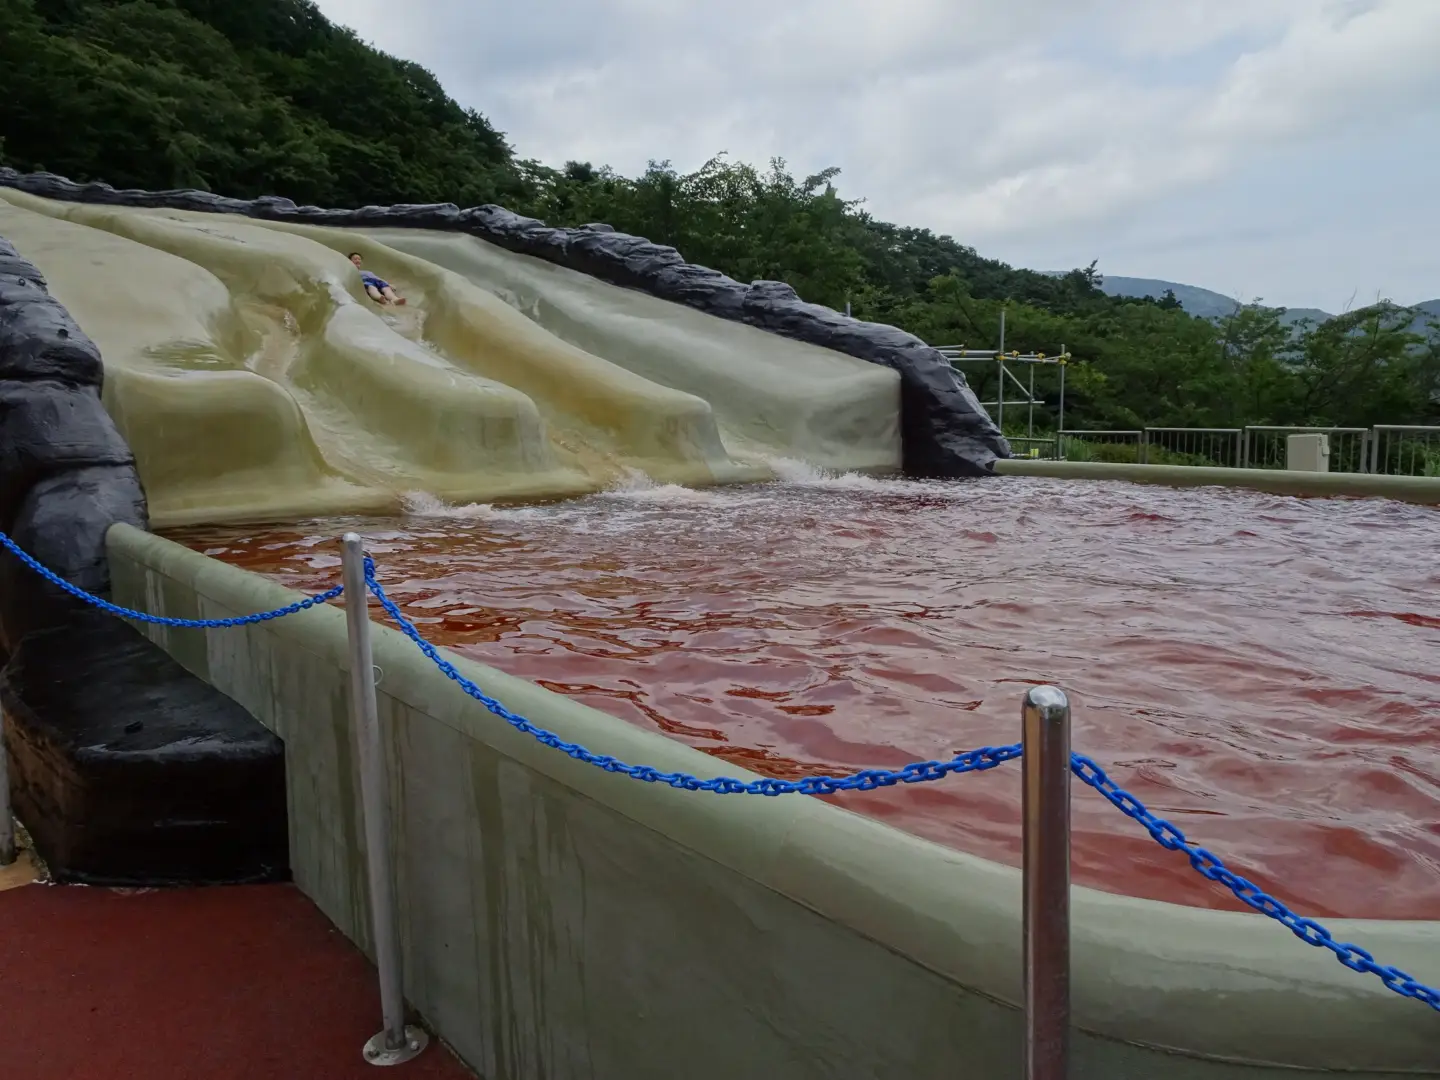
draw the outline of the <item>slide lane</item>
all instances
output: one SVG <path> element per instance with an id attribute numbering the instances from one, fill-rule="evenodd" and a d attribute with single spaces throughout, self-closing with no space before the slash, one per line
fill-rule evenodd
<path id="1" fill-rule="evenodd" d="M 598 489 L 637 469 L 660 481 L 695 485 L 766 479 L 774 457 L 798 458 L 822 467 L 887 471 L 899 467 L 898 378 L 885 368 L 735 324 L 493 247 L 471 237 L 403 230 L 350 230 L 260 221 L 227 215 L 61 203 L 0 188 L 0 231 L 32 260 L 106 357 L 105 404 L 134 450 L 157 526 L 242 518 L 287 518 L 390 509 L 406 492 L 423 491 L 455 502 L 563 497 Z M 380 308 L 364 297 L 350 250 L 409 298 L 404 308 Z"/>

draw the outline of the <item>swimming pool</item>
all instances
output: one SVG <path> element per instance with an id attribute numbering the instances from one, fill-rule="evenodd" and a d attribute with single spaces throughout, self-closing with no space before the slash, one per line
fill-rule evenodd
<path id="1" fill-rule="evenodd" d="M 171 535 L 194 548 L 308 591 L 337 578 L 337 534 L 351 526 L 366 533 L 386 587 L 433 641 L 764 774 L 787 777 L 889 765 L 1019 738 L 1019 701 L 1025 685 L 1056 682 L 1076 704 L 1075 747 L 1101 762 L 1120 783 L 1261 885 L 1308 915 L 1440 918 L 1440 802 L 1434 722 L 1440 713 L 1440 574 L 1433 551 L 1440 515 L 1431 508 L 1378 500 L 1297 499 L 1249 492 L 1010 477 L 1000 482 L 927 483 L 817 474 L 796 465 L 783 483 L 699 491 L 637 482 L 608 494 L 550 506 L 452 508 L 418 497 L 404 519 L 193 529 Z M 845 806 L 970 853 L 1018 864 L 1019 772 L 1006 769 L 931 784 L 835 797 Z M 1075 881 L 1103 889 L 1210 908 L 1236 905 L 1085 788 L 1075 789 Z"/>

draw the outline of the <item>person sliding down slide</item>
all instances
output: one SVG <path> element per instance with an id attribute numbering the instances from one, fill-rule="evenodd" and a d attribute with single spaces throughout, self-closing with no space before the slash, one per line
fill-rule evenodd
<path id="1" fill-rule="evenodd" d="M 363 269 L 361 255 L 357 252 L 352 252 L 349 256 L 350 260 L 360 272 L 362 283 L 368 296 L 377 303 L 385 304 L 406 305 L 406 299 L 398 296 L 390 284 L 371 272 Z"/>

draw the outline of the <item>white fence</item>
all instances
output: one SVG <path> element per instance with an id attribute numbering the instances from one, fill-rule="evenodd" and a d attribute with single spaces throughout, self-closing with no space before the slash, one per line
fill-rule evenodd
<path id="1" fill-rule="evenodd" d="M 1252 425 L 1242 428 L 1149 427 L 1138 429 L 1062 430 L 1056 434 L 1009 439 L 1018 457 L 1270 469 L 1285 469 L 1288 437 L 1293 434 L 1326 434 L 1330 441 L 1330 471 L 1397 475 L 1440 476 L 1440 425 L 1377 425 L 1371 428 L 1349 427 Z"/>
<path id="2" fill-rule="evenodd" d="M 1370 431 L 1368 472 L 1404 475 L 1440 475 L 1440 426 L 1402 425 L 1377 425 Z"/>

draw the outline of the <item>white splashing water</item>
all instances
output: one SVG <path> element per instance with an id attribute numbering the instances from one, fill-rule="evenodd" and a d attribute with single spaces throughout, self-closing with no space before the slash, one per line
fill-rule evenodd
<path id="1" fill-rule="evenodd" d="M 775 484 L 698 488 L 659 482 L 640 470 L 626 467 L 620 477 L 592 498 L 616 504 L 648 512 L 666 507 L 738 505 L 775 497 L 776 487 L 840 493 L 912 494 L 928 485 L 899 478 L 877 477 L 859 473 L 830 471 L 798 459 L 771 457 L 763 460 L 775 476 Z M 450 504 L 424 491 L 412 491 L 401 497 L 405 511 L 411 517 L 458 520 L 479 520 L 537 516 L 569 518 L 582 512 L 587 500 L 543 507 L 498 508 L 488 503 Z M 585 528 L 578 519 L 571 525 Z"/>
<path id="2" fill-rule="evenodd" d="M 414 517 L 462 520 L 478 520 L 495 516 L 499 513 L 490 503 L 472 503 L 461 505 L 452 505 L 427 492 L 421 491 L 413 491 L 402 494 L 402 505 L 406 514 Z"/>
<path id="3" fill-rule="evenodd" d="M 656 481 L 640 470 L 626 468 L 622 477 L 601 493 L 604 497 L 649 503 L 714 503 L 724 497 L 714 489 L 690 488 L 675 484 L 663 484 Z"/>
<path id="4" fill-rule="evenodd" d="M 854 472 L 837 473 L 820 468 L 802 460 L 779 457 L 765 459 L 770 468 L 779 482 L 789 486 L 838 490 L 883 492 L 897 490 L 897 485 L 905 485 L 907 481 L 882 478 Z"/>

